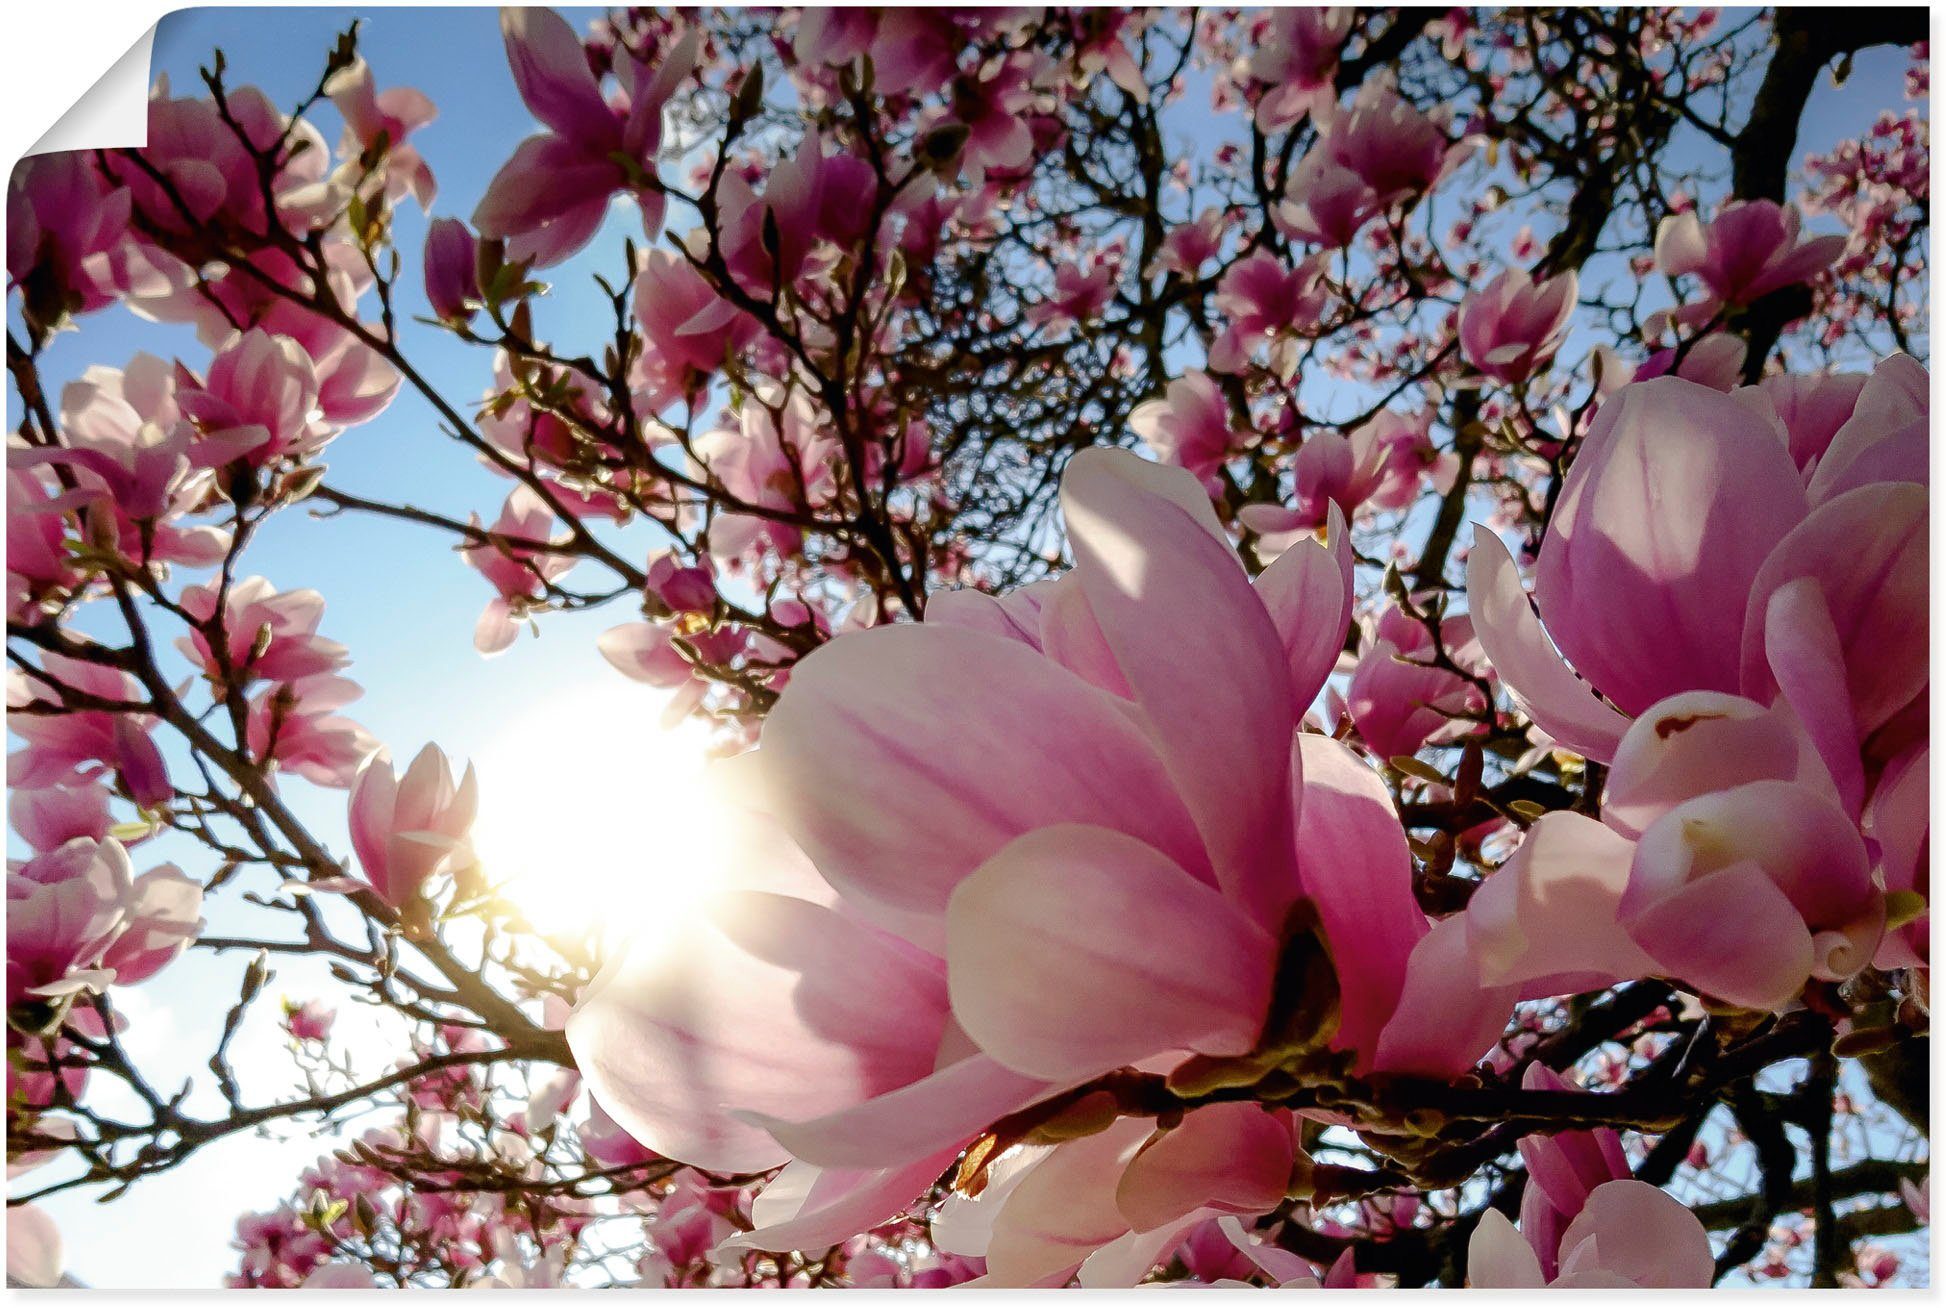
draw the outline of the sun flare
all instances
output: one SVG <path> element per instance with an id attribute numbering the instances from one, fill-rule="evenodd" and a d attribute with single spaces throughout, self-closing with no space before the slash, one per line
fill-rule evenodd
<path id="1" fill-rule="evenodd" d="M 488 882 L 536 928 L 547 934 L 601 933 L 611 944 L 629 940 L 691 912 L 713 887 L 729 818 L 707 769 L 707 727 L 691 718 L 666 727 L 661 720 L 664 699 L 643 687 L 624 685 L 615 689 L 584 689 L 542 700 L 511 722 L 477 759 L 482 798 L 473 843 Z"/>

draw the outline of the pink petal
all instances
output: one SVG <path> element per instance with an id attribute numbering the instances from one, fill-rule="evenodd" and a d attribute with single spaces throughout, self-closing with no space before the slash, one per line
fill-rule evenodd
<path id="1" fill-rule="evenodd" d="M 986 1255 L 988 1275 L 999 1286 L 1032 1286 L 1064 1280 L 1097 1249 L 1128 1233 L 1129 1224 L 1115 1203 L 1116 1187 L 1130 1155 L 1152 1131 L 1149 1121 L 1126 1117 L 1099 1134 L 1058 1145 L 1021 1180 L 997 1213 Z"/>
<path id="2" fill-rule="evenodd" d="M 1704 1228 L 1692 1212 L 1673 1197 L 1649 1183 L 1621 1178 L 1594 1188 L 1579 1216 L 1570 1224 L 1561 1242 L 1563 1265 L 1581 1269 L 1572 1251 L 1584 1241 L 1593 1238 L 1598 1242 L 1593 1267 L 1619 1276 L 1644 1289 L 1706 1289 L 1712 1285 L 1715 1270 L 1711 1245 Z"/>
<path id="3" fill-rule="evenodd" d="M 1296 850 L 1305 897 L 1317 908 L 1340 985 L 1342 1014 L 1334 1048 L 1355 1050 L 1367 1064 L 1404 988 L 1410 955 L 1429 928 L 1413 894 L 1411 856 L 1390 795 L 1377 772 L 1341 743 L 1307 731 L 1296 736 L 1302 780 Z"/>
<path id="4" fill-rule="evenodd" d="M 1207 496 L 1192 474 L 1163 468 L 1124 451 L 1091 447 L 1072 457 L 1062 479 L 1061 500 L 1081 582 L 1115 662 L 1152 726 L 1160 754 L 1201 831 L 1220 885 L 1254 913 L 1286 891 L 1288 871 L 1281 834 L 1287 827 L 1289 739 L 1304 706 L 1293 703 L 1283 643 L 1236 557 L 1216 526 Z"/>
<path id="5" fill-rule="evenodd" d="M 1397 1008 L 1382 1032 L 1374 1065 L 1375 1071 L 1450 1079 L 1469 1070 L 1491 1049 L 1504 1030 L 1519 997 L 1519 986 L 1490 986 L 1480 982 L 1478 961 L 1471 952 L 1465 916 L 1457 915 L 1438 922 L 1413 950 Z"/>
<path id="6" fill-rule="evenodd" d="M 1252 1215 L 1271 1211 L 1285 1198 L 1296 1153 L 1290 1114 L 1247 1103 L 1219 1103 L 1190 1111 L 1177 1127 L 1159 1132 L 1137 1152 L 1122 1175 L 1116 1194 L 1117 1205 L 1133 1231 L 1148 1233 L 1206 1206 L 1228 1213 Z"/>
<path id="7" fill-rule="evenodd" d="M 920 624 L 875 628 L 838 638 L 796 665 L 790 689 L 765 724 L 758 765 L 766 793 L 756 805 L 775 814 L 827 878 L 849 896 L 924 914 L 941 914 L 956 884 L 1014 837 L 1050 824 L 1086 821 L 1140 838 L 1199 875 L 1207 875 L 1200 840 L 1147 738 L 1118 702 L 1016 641 L 947 626 Z"/>
<path id="8" fill-rule="evenodd" d="M 1860 731 L 1867 734 L 1882 726 L 1924 689 L 1928 681 L 1929 551 L 1929 509 L 1927 488 L 1909 483 L 1883 483 L 1848 492 L 1818 507 L 1780 542 L 1750 583 L 1742 641 L 1742 693 L 1766 700 L 1774 684 L 1764 652 L 1764 614 L 1773 592 L 1796 577 L 1812 577 L 1823 592 L 1841 646 L 1847 653 L 1846 679 Z"/>
<path id="9" fill-rule="evenodd" d="M 1465 915 L 1470 941 L 1479 958 L 1482 978 L 1491 985 L 1519 985 L 1526 996 L 1569 993 L 1601 988 L 1623 979 L 1653 974 L 1656 965 L 1620 925 L 1620 904 L 1629 880 L 1634 845 L 1599 822 L 1569 811 L 1545 814 L 1530 829 L 1515 852 L 1475 893 Z"/>
<path id="10" fill-rule="evenodd" d="M 796 1158 L 823 1167 L 870 1168 L 890 1166 L 945 1149 L 959 1149 L 994 1121 L 1027 1106 L 1056 1088 L 1048 1082 L 1021 1076 L 983 1054 L 974 1054 L 912 1083 L 825 1117 L 798 1122 L 757 1114 L 741 1115 L 764 1129 Z"/>
<path id="11" fill-rule="evenodd" d="M 1603 702 L 1557 653 L 1531 607 L 1510 551 L 1497 535 L 1477 526 L 1468 566 L 1469 609 L 1480 645 L 1509 693 L 1540 729 L 1569 749 L 1602 763 L 1612 758 L 1628 722 L 1625 717 Z"/>
<path id="12" fill-rule="evenodd" d="M 1698 690 L 1668 698 L 1649 709 L 1633 722 L 1616 752 L 1603 797 L 1602 821 L 1625 836 L 1637 837 L 1673 807 L 1701 795 L 1756 780 L 1816 780 L 1815 766 L 1806 774 L 1805 744 L 1787 710 L 1768 708 L 1744 697 Z"/>
<path id="13" fill-rule="evenodd" d="M 1334 503 L 1330 508 L 1327 545 L 1313 539 L 1300 541 L 1280 555 L 1256 580 L 1255 589 L 1276 628 L 1285 656 L 1294 703 L 1306 707 L 1315 699 L 1344 648 L 1352 613 L 1352 558 L 1343 514 Z"/>
<path id="14" fill-rule="evenodd" d="M 1186 874 L 1163 854 L 1127 834 L 1099 827 L 1062 825 L 1031 832 L 1001 850 L 955 890 L 948 915 L 948 970 L 954 1014 L 969 1036 L 999 1061 L 1025 1074 L 1056 1081 L 1079 1080 L 1164 1052 L 1190 1049 L 1219 1056 L 1242 1054 L 1254 1046 L 1267 1011 L 1275 954 L 1272 941 L 1219 894 Z"/>
<path id="15" fill-rule="evenodd" d="M 1802 519 L 1808 507 L 1798 471 L 1771 422 L 1743 402 L 1681 378 L 1661 377 L 1625 387 L 1601 407 L 1566 480 L 1537 563 L 1536 596 L 1550 635 L 1575 668 L 1622 710 L 1633 715 L 1670 694 L 1693 689 L 1736 691 L 1744 602 L 1769 551 Z"/>
<path id="16" fill-rule="evenodd" d="M 1844 651 L 1825 596 L 1814 580 L 1800 576 L 1772 592 L 1763 616 L 1768 667 L 1782 694 L 1811 739 L 1847 813 L 1857 815 L 1864 798 L 1865 780 L 1858 747 L 1860 735 L 1847 687 Z"/>
<path id="17" fill-rule="evenodd" d="M 1478 1289 L 1538 1289 L 1545 1285 L 1539 1259 L 1508 1218 L 1498 1210 L 1489 1208 L 1482 1215 L 1469 1242 L 1466 1268 L 1468 1286 Z"/>
<path id="18" fill-rule="evenodd" d="M 501 29 L 508 59 L 518 92 L 534 115 L 563 136 L 593 143 L 620 145 L 615 116 L 604 101 L 579 37 L 565 20 L 548 8 L 507 7 L 501 10 Z"/>
<path id="19" fill-rule="evenodd" d="M 823 1250 L 854 1235 L 889 1222 L 914 1205 L 953 1162 L 956 1151 L 947 1151 L 895 1168 L 876 1170 L 823 1170 L 804 1163 L 792 1163 L 766 1186 L 752 1206 L 753 1230 L 734 1235 L 724 1243 L 727 1249 L 753 1248 L 768 1251 Z"/>
<path id="20" fill-rule="evenodd" d="M 1811 936 L 1798 912 L 1759 865 L 1745 860 L 1693 881 L 1631 916 L 1628 925 L 1635 939 L 1658 958 L 1662 968 L 1714 997 L 1754 1009 L 1779 1009 L 1793 1001 L 1808 979 L 1814 962 Z"/>
<path id="21" fill-rule="evenodd" d="M 945 1020 L 945 995 L 935 965 L 890 937 L 815 904 L 761 892 L 732 892 L 675 940 L 650 941 L 613 961 L 584 995 L 567 1025 L 566 1035 L 593 1094 L 630 1134 L 664 1155 L 711 1170 L 741 1172 L 776 1166 L 788 1156 L 763 1130 L 734 1116 L 735 1109 L 802 1119 L 832 1113 L 928 1076 Z"/>

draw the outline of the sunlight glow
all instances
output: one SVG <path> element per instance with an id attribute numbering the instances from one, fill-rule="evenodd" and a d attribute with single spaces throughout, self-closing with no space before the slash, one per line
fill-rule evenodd
<path id="1" fill-rule="evenodd" d="M 477 760 L 482 800 L 472 839 L 487 880 L 537 929 L 552 935 L 600 933 L 613 945 L 665 927 L 694 909 L 713 888 L 729 819 L 707 775 L 707 727 L 689 718 L 666 730 L 660 721 L 664 699 L 644 686 L 587 687 L 542 699 L 512 721 Z"/>

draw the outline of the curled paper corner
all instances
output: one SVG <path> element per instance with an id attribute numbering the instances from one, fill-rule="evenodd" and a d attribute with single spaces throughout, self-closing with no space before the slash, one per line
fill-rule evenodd
<path id="1" fill-rule="evenodd" d="M 62 151 L 117 148 L 140 148 L 146 145 L 151 56 L 158 24 L 152 23 L 134 42 L 25 152 L 22 157 Z"/>

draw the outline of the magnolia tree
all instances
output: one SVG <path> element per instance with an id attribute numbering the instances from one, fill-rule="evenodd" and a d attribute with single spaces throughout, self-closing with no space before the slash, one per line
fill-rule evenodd
<path id="1" fill-rule="evenodd" d="M 9 186 L 8 656 L 14 849 L 8 875 L 9 1276 L 59 1278 L 61 1239 L 39 1199 L 75 1188 L 111 1201 L 222 1138 L 291 1122 L 328 1138 L 283 1205 L 238 1221 L 236 1285 L 1654 1285 L 1924 1283 L 1928 1015 L 1927 76 L 1924 11 L 902 9 L 615 11 L 582 30 L 544 8 L 498 19 L 530 137 L 475 143 L 498 169 L 470 209 L 449 210 L 414 136 L 436 106 L 398 79 L 428 57 L 341 39 L 288 111 L 214 57 L 197 87 L 156 86 L 146 146 L 30 157 Z M 431 747 L 402 767 L 363 726 L 326 596 L 251 567 L 266 522 L 328 515 L 407 519 L 481 603 L 476 649 L 518 660 L 561 611 L 607 608 L 606 661 L 709 730 L 728 810 L 681 872 L 703 900 L 582 933 L 541 930 L 501 891 L 474 774 Z M 325 461 L 390 406 L 415 406 L 424 459 L 484 464 L 505 500 L 436 507 L 337 484 Z M 230 962 L 221 1038 L 189 1085 L 157 1078 L 131 1038 L 187 950 Z M 329 964 L 282 1016 L 294 1065 L 283 1094 L 248 1094 L 232 1067 L 232 1036 L 303 959 Z M 173 328 L 157 348 L 54 375 L 48 350 L 127 311 Z M 1817 154 L 1798 148 L 1806 109 L 1864 53 L 1905 76 L 1843 87 L 1858 133 Z M 353 1004 L 393 1020 L 377 1062 L 333 1031 Z M 442 391 L 421 361 L 429 344 L 471 350 L 472 388 Z M 550 286 L 598 289 L 598 314 L 550 315 Z M 295 797 L 322 788 L 345 821 L 321 827 Z M 661 857 L 623 828 L 615 859 Z"/>

